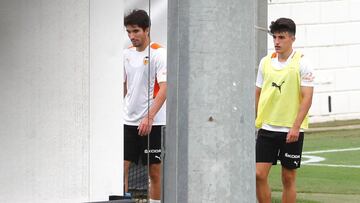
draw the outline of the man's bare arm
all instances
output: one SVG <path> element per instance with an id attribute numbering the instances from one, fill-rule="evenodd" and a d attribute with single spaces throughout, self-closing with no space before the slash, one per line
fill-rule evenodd
<path id="1" fill-rule="evenodd" d="M 166 82 L 162 82 L 160 83 L 159 84 L 159 88 L 160 87 L 158 92 L 151 107 L 150 108 L 148 114 L 142 119 L 138 128 L 139 132 L 139 135 L 143 135 L 142 136 L 150 134 L 154 118 L 157 113 L 160 109 L 164 103 L 166 99 L 167 85 L 167 83 Z"/>
<path id="2" fill-rule="evenodd" d="M 299 133 L 301 125 L 310 108 L 312 103 L 313 91 L 313 87 L 301 87 L 301 92 L 302 96 L 300 105 L 297 116 L 292 127 L 289 132 L 287 136 L 287 142 L 294 142 L 298 140 Z"/>

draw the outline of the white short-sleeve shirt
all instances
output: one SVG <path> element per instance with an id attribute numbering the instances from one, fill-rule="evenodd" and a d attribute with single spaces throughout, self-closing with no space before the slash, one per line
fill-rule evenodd
<path id="1" fill-rule="evenodd" d="M 148 46 L 143 52 L 137 51 L 135 47 L 131 47 L 125 50 L 124 51 L 124 81 L 126 81 L 127 87 L 127 93 L 124 100 L 124 123 L 127 125 L 131 125 L 135 126 L 139 125 L 141 120 L 147 113 L 153 102 L 155 85 L 157 83 L 167 82 L 166 49 L 155 43 L 150 43 L 150 50 Z M 166 101 L 156 115 L 155 114 L 153 125 L 166 125 Z M 150 84 L 148 81 L 150 77 Z"/>

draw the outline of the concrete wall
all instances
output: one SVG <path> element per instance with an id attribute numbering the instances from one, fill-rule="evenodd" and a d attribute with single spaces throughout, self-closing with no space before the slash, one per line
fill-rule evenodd
<path id="1" fill-rule="evenodd" d="M 360 119 L 360 85 L 358 77 L 360 73 L 360 62 L 357 55 L 360 48 L 360 1 L 354 0 L 270 0 L 268 7 L 268 23 L 280 17 L 292 17 L 297 24 L 297 39 L 295 43 L 295 48 L 302 50 L 310 60 L 314 67 L 316 74 L 316 84 L 313 105 L 310 111 L 311 121 L 316 122 L 326 121 L 338 119 Z M 273 47 L 272 40 L 269 36 L 268 45 L 269 49 Z M 331 97 L 331 113 L 329 110 L 329 97 Z"/>
<path id="2" fill-rule="evenodd" d="M 89 85 L 90 99 L 90 121 L 89 166 L 89 199 L 93 201 L 105 200 L 109 194 L 120 195 L 123 191 L 123 121 L 122 117 L 123 111 L 123 66 L 122 55 L 124 35 L 123 32 L 123 2 L 118 0 L 90 0 L 90 12 L 89 19 L 90 27 L 89 31 L 90 47 L 89 68 L 90 72 L 89 76 L 90 80 Z"/>
<path id="3" fill-rule="evenodd" d="M 122 67 L 121 55 L 122 43 L 117 39 L 122 37 L 122 1 L 110 0 L 105 1 L 95 0 L 55 0 L 51 1 L 39 0 L 0 0 L 0 113 L 0 161 L 0 202 L 32 202 L 36 203 L 47 202 L 81 202 L 93 200 L 106 200 L 109 194 L 122 192 L 121 143 L 121 127 L 115 126 L 113 122 L 121 123 L 121 97 L 122 79 L 121 75 Z M 100 46 L 98 42 L 105 34 L 108 39 Z M 90 25 L 100 27 L 91 30 L 92 36 L 90 39 Z M 105 15 L 114 17 L 113 21 L 104 18 Z M 109 39 L 113 39 L 114 43 L 111 47 Z M 111 85 L 117 88 L 105 89 Z M 121 70 L 114 72 L 115 66 Z M 112 102 L 107 102 L 112 94 Z M 101 31 L 110 31 L 109 35 Z M 101 111 L 111 109 L 111 112 Z"/>

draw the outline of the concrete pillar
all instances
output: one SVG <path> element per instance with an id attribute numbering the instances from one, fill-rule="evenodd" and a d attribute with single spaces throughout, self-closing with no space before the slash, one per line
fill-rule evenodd
<path id="1" fill-rule="evenodd" d="M 255 29 L 256 1 L 250 0 L 226 0 L 222 1 L 210 0 L 170 0 L 168 8 L 168 76 L 167 129 L 165 143 L 164 166 L 164 184 L 163 201 L 167 203 L 204 202 L 208 203 L 229 202 L 255 202 L 255 157 L 254 114 L 254 86 L 255 76 L 254 71 L 256 64 Z"/>

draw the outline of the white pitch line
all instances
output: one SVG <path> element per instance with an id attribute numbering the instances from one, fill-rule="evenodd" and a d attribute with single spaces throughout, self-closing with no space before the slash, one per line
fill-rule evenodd
<path id="1" fill-rule="evenodd" d="M 310 166 L 322 166 L 333 167 L 352 168 L 360 168 L 360 165 L 350 165 L 332 164 L 324 164 L 318 163 L 325 160 L 325 158 L 318 156 L 312 156 L 307 154 L 311 154 L 328 153 L 336 152 L 353 151 L 355 151 L 360 150 L 360 147 L 357 148 L 353 148 L 339 149 L 325 150 L 313 151 L 303 152 L 304 155 L 301 157 L 306 158 L 308 158 L 308 160 L 302 162 L 302 164 Z"/>
<path id="2" fill-rule="evenodd" d="M 303 154 L 312 154 L 325 153 L 338 152 L 351 151 L 355 151 L 360 150 L 360 147 L 356 148 L 352 148 L 340 149 L 324 150 L 314 151 L 303 152 Z"/>
<path id="3" fill-rule="evenodd" d="M 350 168 L 360 168 L 360 165 L 343 165 L 327 164 L 319 164 L 309 163 L 304 165 L 311 166 L 320 166 L 335 167 Z"/>
<path id="4" fill-rule="evenodd" d="M 325 160 L 325 158 L 317 156 L 305 155 L 303 155 L 302 158 L 305 158 L 309 160 L 303 161 L 300 163 L 303 164 L 317 163 Z"/>

